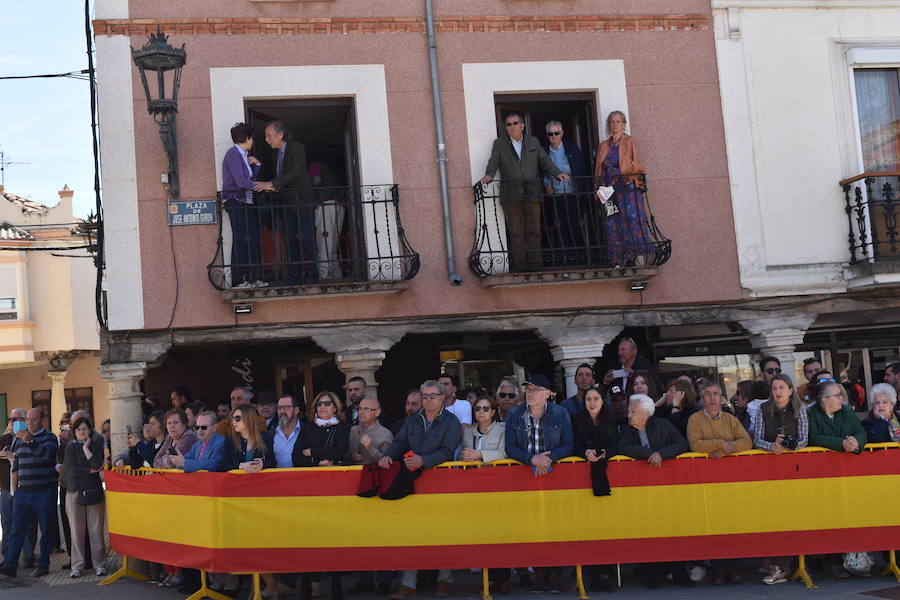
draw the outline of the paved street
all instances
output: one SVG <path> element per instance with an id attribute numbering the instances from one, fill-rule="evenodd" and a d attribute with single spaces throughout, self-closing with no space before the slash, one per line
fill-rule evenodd
<path id="1" fill-rule="evenodd" d="M 630 567 L 623 568 L 624 586 L 613 597 L 623 599 L 648 599 L 687 600 L 701 599 L 732 600 L 788 599 L 801 598 L 820 600 L 837 600 L 875 598 L 900 600 L 900 585 L 892 578 L 876 576 L 869 579 L 834 580 L 822 573 L 816 581 L 818 589 L 810 590 L 796 582 L 774 586 L 760 584 L 754 572 L 757 561 L 742 561 L 745 584 L 720 587 L 706 585 L 684 588 L 668 584 L 657 590 L 646 590 L 632 573 Z M 74 598 L 146 600 L 161 599 L 175 600 L 184 596 L 173 590 L 131 580 L 121 580 L 111 585 L 98 587 L 95 578 L 83 578 L 74 583 L 57 566 L 46 581 L 29 578 L 20 578 L 12 580 L 0 580 L 0 599 L 5 600 L 70 600 Z M 455 572 L 454 598 L 477 599 L 476 587 L 480 579 L 476 574 Z M 510 595 L 496 597 L 511 600 L 528 600 L 540 597 L 527 593 L 521 588 L 515 587 Z M 355 600 L 384 600 L 373 595 L 361 595 L 351 597 Z M 556 597 L 576 599 L 575 591 Z M 607 597 L 602 593 L 593 593 L 592 598 Z M 344 586 L 349 587 L 353 580 L 349 575 Z M 431 593 L 422 593 L 418 597 L 431 598 Z M 240 597 L 246 599 L 248 591 L 243 591 Z M 323 599 L 327 600 L 329 596 L 326 589 Z M 281 598 L 296 598 L 295 594 Z"/>

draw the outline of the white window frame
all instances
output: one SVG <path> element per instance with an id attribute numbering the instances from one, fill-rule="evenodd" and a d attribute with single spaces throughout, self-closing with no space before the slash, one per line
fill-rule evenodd
<path id="1" fill-rule="evenodd" d="M 597 121 L 603 134 L 606 115 L 615 110 L 621 110 L 630 119 L 627 98 L 624 63 L 621 59 L 601 60 L 547 61 L 492 63 L 463 63 L 462 69 L 471 178 L 474 184 L 482 177 L 490 155 L 493 141 L 497 138 L 495 96 L 499 94 L 527 94 L 585 92 L 593 93 L 596 99 Z M 487 216 L 485 222 L 488 229 L 481 251 L 483 255 L 488 254 L 487 248 L 506 247 L 505 217 L 499 204 L 481 207 Z M 508 261 L 498 260 L 493 268 L 499 273 L 508 270 Z M 506 252 L 496 252 L 500 259 Z M 587 156 L 589 149 L 582 149 Z"/>

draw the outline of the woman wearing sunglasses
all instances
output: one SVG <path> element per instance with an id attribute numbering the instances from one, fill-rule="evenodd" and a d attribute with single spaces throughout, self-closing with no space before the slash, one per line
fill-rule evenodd
<path id="1" fill-rule="evenodd" d="M 310 424 L 302 426 L 292 454 L 293 466 L 300 467 L 334 466 L 348 454 L 350 427 L 345 421 L 345 412 L 338 397 L 330 391 L 323 391 L 316 395 L 314 402 L 314 410 L 310 412 Z M 309 600 L 312 596 L 312 583 L 318 583 L 322 573 L 302 573 L 299 582 L 300 600 Z M 331 573 L 331 598 L 338 599 L 343 597 L 340 573 Z"/>
<path id="2" fill-rule="evenodd" d="M 498 414 L 496 400 L 486 397 L 477 399 L 474 406 L 475 424 L 463 424 L 462 443 L 460 449 L 460 459 L 464 461 L 481 461 L 486 463 L 506 458 L 505 445 L 505 424 L 498 422 Z"/>
<path id="3" fill-rule="evenodd" d="M 226 437 L 223 464 L 223 471 L 236 470 L 238 469 L 247 473 L 256 473 L 266 468 L 276 468 L 275 454 L 272 445 L 271 437 L 265 436 L 259 425 L 260 418 L 256 407 L 251 404 L 244 404 L 234 408 L 229 416 L 232 432 L 230 436 Z M 261 593 L 263 598 L 277 598 L 277 585 L 273 574 L 263 573 L 261 577 L 265 584 L 265 589 Z"/>

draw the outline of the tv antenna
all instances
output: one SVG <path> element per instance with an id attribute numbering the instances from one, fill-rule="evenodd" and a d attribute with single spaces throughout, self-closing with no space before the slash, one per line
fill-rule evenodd
<path id="1" fill-rule="evenodd" d="M 1 150 L 0 151 L 0 187 L 5 187 L 5 171 L 8 166 L 12 166 L 29 165 L 29 162 L 16 162 L 12 161 L 10 156 Z"/>

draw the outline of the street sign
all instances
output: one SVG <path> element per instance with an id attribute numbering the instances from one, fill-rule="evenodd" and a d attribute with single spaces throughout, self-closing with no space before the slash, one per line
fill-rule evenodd
<path id="1" fill-rule="evenodd" d="M 213 199 L 208 201 L 180 201 L 168 203 L 168 220 L 169 226 L 192 225 L 205 225 L 217 223 L 216 203 Z"/>

